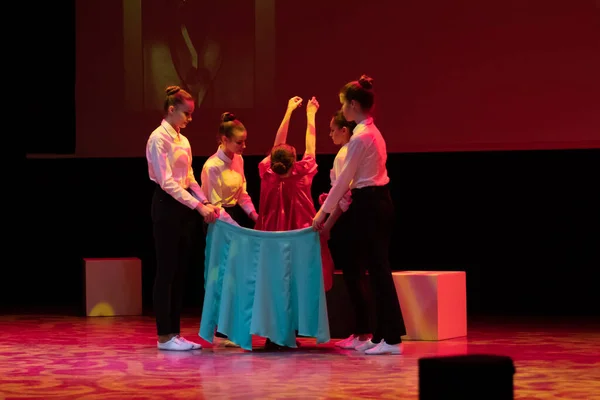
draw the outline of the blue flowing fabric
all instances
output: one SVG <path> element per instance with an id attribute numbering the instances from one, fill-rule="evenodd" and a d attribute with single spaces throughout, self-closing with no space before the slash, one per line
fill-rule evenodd
<path id="1" fill-rule="evenodd" d="M 206 240 L 205 261 L 205 295 L 199 334 L 205 340 L 212 343 L 216 327 L 232 341 L 247 350 L 252 350 L 252 335 L 267 337 L 273 342 L 283 346 L 296 347 L 296 330 L 300 336 L 316 337 L 318 343 L 327 343 L 330 339 L 322 267 L 319 234 L 310 228 L 281 232 L 258 231 L 235 226 L 219 220 L 209 226 Z"/>

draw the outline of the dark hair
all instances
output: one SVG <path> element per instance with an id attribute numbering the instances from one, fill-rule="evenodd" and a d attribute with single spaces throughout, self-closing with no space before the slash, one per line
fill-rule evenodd
<path id="1" fill-rule="evenodd" d="M 340 92 L 348 102 L 353 100 L 359 103 L 362 109 L 367 112 L 371 110 L 374 104 L 373 79 L 368 76 L 363 74 L 358 80 L 347 83 L 340 91 Z"/>
<path id="2" fill-rule="evenodd" d="M 182 89 L 178 86 L 170 86 L 165 89 L 166 97 L 164 103 L 164 112 L 167 113 L 170 106 L 176 106 L 183 103 L 187 101 L 193 101 L 193 97 L 189 93 Z"/>
<path id="3" fill-rule="evenodd" d="M 290 145 L 284 143 L 273 147 L 271 154 L 271 169 L 279 175 L 285 175 L 292 167 L 296 160 L 296 151 L 294 147 Z"/>
<path id="4" fill-rule="evenodd" d="M 243 124 L 236 117 L 232 112 L 226 112 L 221 115 L 221 123 L 219 127 L 219 133 L 216 141 L 221 142 L 221 137 L 224 136 L 231 139 L 233 135 L 233 132 L 237 130 L 242 131 L 246 130 Z"/>
<path id="5" fill-rule="evenodd" d="M 342 110 L 338 110 L 333 116 L 333 121 L 336 126 L 341 129 L 342 128 L 346 127 L 350 133 L 350 137 L 353 133 L 353 131 L 357 124 L 355 121 L 347 121 L 343 114 Z"/>

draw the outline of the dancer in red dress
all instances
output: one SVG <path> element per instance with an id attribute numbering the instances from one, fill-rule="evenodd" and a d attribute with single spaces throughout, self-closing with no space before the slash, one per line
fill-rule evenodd
<path id="1" fill-rule="evenodd" d="M 311 193 L 312 181 L 317 172 L 315 126 L 315 116 L 320 104 L 314 97 L 308 102 L 306 110 L 307 114 L 306 144 L 305 153 L 300 161 L 296 161 L 296 151 L 294 147 L 286 143 L 289 124 L 292 113 L 302 104 L 302 99 L 296 96 L 289 100 L 287 109 L 276 136 L 274 144 L 270 154 L 259 165 L 259 172 L 261 179 L 261 186 L 259 216 L 255 229 L 266 231 L 286 231 L 311 227 L 313 219 L 316 213 Z M 332 284 L 333 262 L 325 239 L 321 239 L 321 249 L 323 264 L 325 290 L 329 290 Z"/>
<path id="2" fill-rule="evenodd" d="M 311 193 L 312 181 L 317 172 L 317 165 L 315 157 L 316 149 L 316 142 L 315 115 L 320 105 L 314 96 L 308 103 L 306 108 L 307 114 L 306 145 L 304 154 L 301 160 L 297 161 L 296 149 L 286 143 L 289 124 L 293 111 L 302 105 L 302 98 L 295 96 L 289 100 L 286 112 L 278 130 L 271 153 L 259 165 L 259 174 L 261 178 L 261 186 L 259 216 L 255 229 L 266 231 L 286 231 L 311 227 L 313 219 L 316 213 Z M 320 235 L 322 264 L 325 290 L 328 291 L 332 287 L 333 261 L 324 235 Z M 268 338 L 264 348 L 280 350 L 285 347 L 274 344 Z"/>

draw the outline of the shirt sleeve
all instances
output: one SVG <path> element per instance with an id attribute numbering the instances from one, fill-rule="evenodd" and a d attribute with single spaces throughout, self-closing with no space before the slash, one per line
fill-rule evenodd
<path id="1" fill-rule="evenodd" d="M 207 201 L 206 197 L 202 191 L 200 186 L 195 178 L 194 173 L 192 166 L 192 161 L 191 160 L 188 168 L 188 180 L 190 184 L 190 188 L 198 200 L 203 203 Z M 190 148 L 189 153 L 190 161 L 192 158 L 192 154 Z"/>
<path id="2" fill-rule="evenodd" d="M 338 204 L 342 212 L 346 212 L 348 209 L 352 201 L 351 190 L 348 190 L 346 193 L 339 202 Z M 332 168 L 330 172 L 330 179 L 332 187 L 335 183 L 336 179 L 335 171 L 335 168 Z"/>
<path id="3" fill-rule="evenodd" d="M 348 209 L 352 201 L 351 195 L 351 191 L 349 189 L 339 202 L 338 204 L 340 208 L 343 212 L 346 212 Z"/>
<path id="4" fill-rule="evenodd" d="M 181 203 L 192 209 L 196 208 L 200 202 L 195 198 L 186 190 L 182 187 L 173 179 L 171 167 L 168 161 L 168 151 L 163 140 L 157 137 L 151 137 L 148 142 L 148 147 L 149 163 L 160 187 L 167 193 Z"/>
<path id="5" fill-rule="evenodd" d="M 222 198 L 221 181 L 219 172 L 218 168 L 212 168 L 209 166 L 205 165 L 202 170 L 201 176 L 202 188 L 203 193 L 209 202 L 214 205 L 220 207 L 222 204 Z"/>
<path id="6" fill-rule="evenodd" d="M 301 175 L 311 175 L 313 176 L 317 174 L 318 168 L 315 157 L 312 155 L 305 154 L 301 160 L 295 163 L 295 170 L 296 174 Z"/>
<path id="7" fill-rule="evenodd" d="M 339 203 L 343 196 L 347 193 L 350 188 L 350 185 L 363 158 L 366 148 L 362 140 L 353 140 L 348 143 L 348 149 L 345 161 L 341 171 L 335 182 L 330 190 L 326 199 L 321 208 L 326 213 L 331 213 Z"/>
<path id="8" fill-rule="evenodd" d="M 242 186 L 242 190 L 240 194 L 238 199 L 238 203 L 249 216 L 252 212 L 255 212 L 255 207 L 250 196 L 247 191 L 247 184 L 245 176 L 243 166 L 243 161 L 242 164 L 242 177 L 243 181 Z"/>

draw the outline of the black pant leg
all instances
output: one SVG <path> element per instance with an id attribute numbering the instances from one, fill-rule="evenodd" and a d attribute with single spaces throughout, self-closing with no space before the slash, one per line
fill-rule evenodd
<path id="1" fill-rule="evenodd" d="M 378 341 L 384 338 L 387 344 L 396 344 L 401 342 L 401 336 L 406 334 L 405 327 L 397 294 L 393 280 L 391 267 L 389 261 L 389 253 L 391 237 L 395 214 L 388 188 L 379 188 L 373 191 L 365 190 L 353 191 L 353 205 L 355 209 L 354 227 L 353 231 L 360 235 L 360 247 L 369 271 L 369 278 L 375 304 L 377 324 L 374 333 L 373 341 Z"/>

